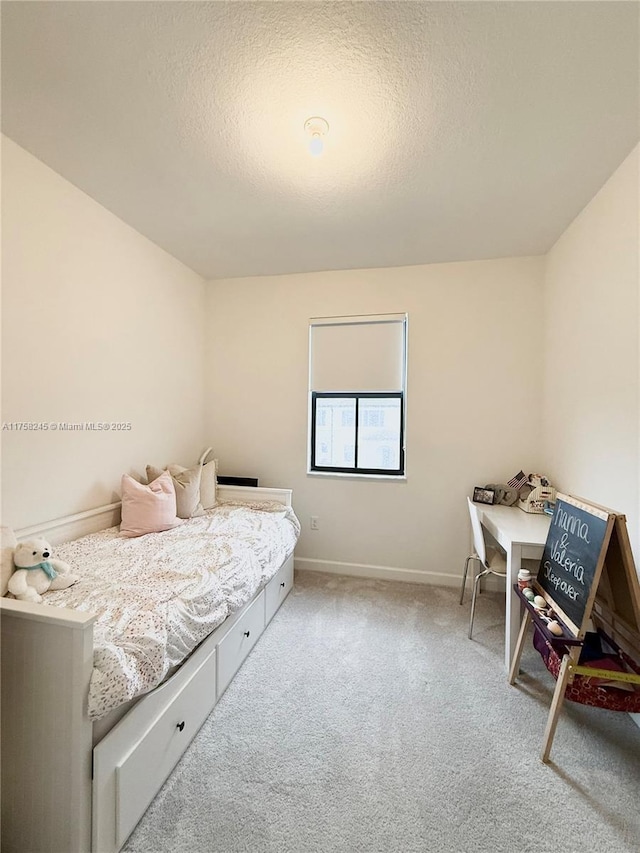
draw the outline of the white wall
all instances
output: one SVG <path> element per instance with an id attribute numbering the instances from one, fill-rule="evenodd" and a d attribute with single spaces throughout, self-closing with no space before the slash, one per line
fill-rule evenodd
<path id="1" fill-rule="evenodd" d="M 544 335 L 545 374 L 543 455 L 559 488 L 625 512 L 638 567 L 640 563 L 639 495 L 640 481 L 639 329 L 640 315 L 639 288 L 639 148 L 635 149 L 557 242 L 547 257 L 544 293 Z"/>
<path id="2" fill-rule="evenodd" d="M 204 287 L 200 278 L 9 140 L 3 138 L 3 421 L 131 421 L 131 433 L 2 431 L 3 521 L 18 527 L 117 499 L 121 472 L 141 472 L 146 462 L 192 461 L 205 440 L 215 445 L 222 472 L 259 476 L 263 485 L 292 486 L 304 531 L 297 554 L 304 560 L 324 562 L 399 569 L 439 582 L 456 582 L 468 547 L 463 496 L 475 484 L 505 480 L 518 469 L 545 471 L 561 488 L 626 511 L 637 557 L 640 550 L 638 523 L 640 474 L 638 247 L 638 150 L 634 152 L 565 233 L 547 257 L 215 281 Z M 307 424 L 308 319 L 315 315 L 409 312 L 409 358 L 407 482 L 391 482 L 307 476 Z M 320 517 L 320 531 L 309 531 L 309 515 Z"/>
<path id="3" fill-rule="evenodd" d="M 541 294 L 543 262 L 540 258 L 517 259 L 215 281 L 207 285 L 207 432 L 219 458 L 221 473 L 258 476 L 262 485 L 291 487 L 303 530 L 297 556 L 302 559 L 396 568 L 421 573 L 432 581 L 458 583 L 468 545 L 468 521 L 464 497 L 474 485 L 505 480 L 520 469 L 539 470 L 539 416 L 541 401 Z M 407 311 L 409 315 L 407 482 L 326 478 L 307 474 L 308 324 L 309 317 Z M 320 530 L 309 530 L 309 515 L 319 516 Z"/>
<path id="4" fill-rule="evenodd" d="M 197 459 L 203 443 L 203 318 L 204 284 L 199 277 L 8 139 L 2 138 L 2 293 L 3 421 L 57 422 L 114 421 L 133 423 L 131 432 L 19 432 L 4 430 L 1 434 L 3 523 L 20 527 L 116 500 L 122 472 L 144 471 L 144 464 Z"/>

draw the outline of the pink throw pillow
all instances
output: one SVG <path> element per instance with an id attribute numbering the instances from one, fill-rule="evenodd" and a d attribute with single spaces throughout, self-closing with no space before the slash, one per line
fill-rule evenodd
<path id="1" fill-rule="evenodd" d="M 159 532 L 173 528 L 183 523 L 177 516 L 176 494 L 171 475 L 166 471 L 149 485 L 141 484 L 128 475 L 123 475 L 121 483 L 122 495 L 122 514 L 120 530 L 121 535 L 127 537 L 135 537 L 154 532 Z"/>

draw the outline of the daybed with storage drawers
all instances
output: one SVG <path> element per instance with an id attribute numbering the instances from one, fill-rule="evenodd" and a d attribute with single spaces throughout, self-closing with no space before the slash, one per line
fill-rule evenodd
<path id="1" fill-rule="evenodd" d="M 218 486 L 223 516 L 211 537 L 226 563 L 216 580 L 196 562 L 196 580 L 186 580 L 164 557 L 158 543 L 174 545 L 173 531 L 155 535 L 156 549 L 164 583 L 168 576 L 182 584 L 184 596 L 176 610 L 192 610 L 186 627 L 177 625 L 170 598 L 158 594 L 154 605 L 141 604 L 144 622 L 142 649 L 133 650 L 129 639 L 126 607 L 112 606 L 112 624 L 105 629 L 105 615 L 91 611 L 91 602 L 106 598 L 108 568 L 101 591 L 78 609 L 68 609 L 59 593 L 47 593 L 43 604 L 0 598 L 2 641 L 2 841 L 6 853 L 49 851 L 55 853 L 116 853 L 125 841 L 293 586 L 293 547 L 300 528 L 291 509 L 290 490 Z M 113 542 L 126 555 L 133 546 L 106 528 L 118 522 L 119 504 L 112 505 L 15 532 L 20 540 L 45 535 L 61 559 L 99 552 Z M 243 501 L 252 502 L 251 512 L 278 514 L 274 501 L 287 511 L 279 513 L 295 530 L 284 530 L 277 547 L 259 542 L 259 534 L 249 529 L 250 548 L 235 548 L 231 534 L 236 504 L 241 514 Z M 185 551 L 205 554 L 208 518 L 188 521 Z M 129 674 L 129 688 L 104 662 L 118 657 Z M 187 657 L 178 667 L 176 649 L 185 648 Z M 202 587 L 212 598 L 198 598 L 192 590 Z M 167 631 L 158 623 L 158 612 L 166 614 Z M 162 678 L 160 685 L 141 695 L 135 695 Z M 121 648 L 113 645 L 114 632 L 120 635 Z M 94 572 L 96 585 L 100 583 L 99 565 Z M 166 645 L 162 660 L 157 647 Z M 243 559 L 249 568 L 237 571 Z M 141 586 L 151 582 L 145 572 Z M 205 640 L 197 634 L 211 630 Z M 217 507 L 206 516 L 216 517 Z"/>

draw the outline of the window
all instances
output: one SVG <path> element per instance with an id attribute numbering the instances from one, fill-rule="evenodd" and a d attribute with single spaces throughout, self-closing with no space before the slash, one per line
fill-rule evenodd
<path id="1" fill-rule="evenodd" d="M 345 473 L 356 475 L 401 476 L 405 473 L 405 449 L 404 432 L 406 399 L 405 388 L 406 366 L 406 315 L 373 315 L 375 316 L 313 319 L 310 328 L 310 397 L 309 468 L 310 472 Z"/>

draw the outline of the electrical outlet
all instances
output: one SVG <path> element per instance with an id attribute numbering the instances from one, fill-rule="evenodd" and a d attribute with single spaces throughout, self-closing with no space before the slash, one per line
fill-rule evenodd
<path id="1" fill-rule="evenodd" d="M 313 530 L 318 530 L 319 528 L 319 517 L 315 516 L 311 516 L 310 519 L 310 528 Z"/>

